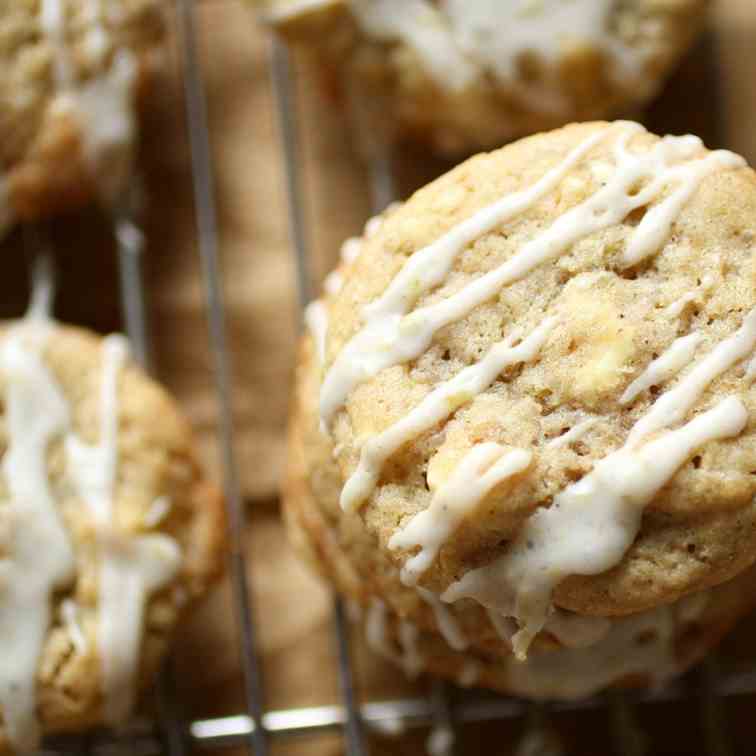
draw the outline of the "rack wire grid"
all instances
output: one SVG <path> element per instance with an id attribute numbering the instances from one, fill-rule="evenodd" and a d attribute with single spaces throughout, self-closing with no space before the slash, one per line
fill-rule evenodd
<path id="1" fill-rule="evenodd" d="M 231 359 L 226 336 L 226 317 L 218 257 L 218 225 L 205 93 L 198 44 L 195 0 L 173 0 L 181 60 L 191 158 L 198 250 L 201 261 L 220 422 L 219 443 L 228 518 L 228 559 L 245 696 L 245 710 L 234 715 L 187 721 L 181 715 L 177 682 L 169 660 L 157 683 L 157 722 L 139 719 L 119 733 L 97 732 L 84 737 L 59 737 L 48 740 L 42 755 L 119 753 L 183 755 L 209 749 L 239 748 L 256 756 L 267 756 L 274 741 L 291 736 L 313 736 L 331 732 L 342 733 L 347 756 L 368 756 L 368 732 L 389 735 L 415 728 L 429 728 L 437 736 L 435 754 L 454 754 L 454 731 L 459 725 L 507 720 L 544 722 L 548 717 L 562 713 L 599 712 L 609 726 L 609 741 L 600 752 L 629 756 L 650 756 L 654 751 L 653 733 L 639 728 L 637 712 L 640 705 L 687 701 L 695 706 L 693 718 L 700 722 L 700 755 L 728 756 L 739 752 L 726 724 L 725 700 L 756 693 L 756 662 L 722 673 L 714 656 L 696 671 L 660 690 L 617 691 L 576 702 L 542 705 L 480 692 L 460 692 L 440 681 L 433 682 L 429 696 L 377 701 L 360 701 L 356 691 L 345 608 L 339 596 L 333 596 L 333 623 L 341 696 L 340 704 L 266 711 L 257 642 L 255 614 L 248 583 L 249 566 L 242 540 L 247 518 L 240 491 L 230 396 Z M 301 308 L 312 298 L 310 261 L 303 209 L 302 183 L 299 171 L 299 142 L 293 66 L 284 43 L 270 36 L 270 78 L 277 111 L 288 206 L 289 229 L 296 266 L 297 289 Z M 143 241 L 134 204 L 128 197 L 112 218 L 118 251 L 123 321 L 137 360 L 150 367 L 150 342 L 142 270 Z M 395 189 L 388 154 L 372 155 L 368 166 L 373 209 L 380 212 L 394 197 Z"/>

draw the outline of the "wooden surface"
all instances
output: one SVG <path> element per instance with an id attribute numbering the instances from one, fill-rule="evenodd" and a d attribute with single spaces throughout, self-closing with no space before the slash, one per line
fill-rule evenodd
<path id="1" fill-rule="evenodd" d="M 275 135 L 275 119 L 268 85 L 265 34 L 237 1 L 215 0 L 201 4 L 200 23 L 215 161 L 223 272 L 229 310 L 229 329 L 234 361 L 234 401 L 238 451 L 246 496 L 253 502 L 249 549 L 267 687 L 267 705 L 273 708 L 322 704 L 338 700 L 328 594 L 295 560 L 284 539 L 273 503 L 283 451 L 282 438 L 297 323 L 293 270 L 288 245 L 281 159 Z M 149 242 L 148 285 L 158 374 L 183 401 L 199 433 L 208 465 L 216 466 L 215 426 L 216 416 L 200 273 L 196 252 L 188 154 L 177 60 L 172 53 L 165 73 L 145 113 L 142 166 L 149 197 L 146 224 Z M 710 32 L 644 119 L 654 130 L 700 133 L 710 146 L 727 146 L 756 162 L 756 0 L 719 0 L 713 11 Z M 335 258 L 341 239 L 360 230 L 370 208 L 364 173 L 350 146 L 349 134 L 339 115 L 322 102 L 311 79 L 305 73 L 299 80 L 303 118 L 304 176 L 315 275 L 319 280 Z M 50 233 L 59 263 L 59 317 L 107 332 L 119 327 L 116 269 L 108 223 L 89 213 L 56 225 Z M 182 634 L 177 650 L 177 671 L 187 715 L 199 717 L 239 712 L 242 701 L 228 584 L 222 584 Z M 699 752 L 701 715 L 694 704 L 641 711 L 641 719 L 660 733 L 654 754 L 693 754 Z M 26 300 L 24 240 L 19 233 L 8 243 L 0 306 L 5 317 L 19 315 Z M 571 754 L 606 754 L 594 743 L 607 738 L 608 718 L 585 715 L 555 718 Z M 357 648 L 363 693 L 372 698 L 393 696 L 413 689 L 361 648 Z M 466 753 L 508 753 L 520 725 L 465 728 Z M 397 166 L 405 194 L 447 167 L 424 154 L 404 153 Z M 315 741 L 291 741 L 276 754 L 340 754 L 339 738 L 320 738 Z M 739 701 L 727 707 L 732 731 L 753 732 L 751 702 Z M 423 736 L 379 743 L 375 753 L 422 754 Z M 752 628 L 745 626 L 726 646 L 730 658 L 750 656 Z M 739 736 L 737 753 L 751 755 L 750 740 Z"/>

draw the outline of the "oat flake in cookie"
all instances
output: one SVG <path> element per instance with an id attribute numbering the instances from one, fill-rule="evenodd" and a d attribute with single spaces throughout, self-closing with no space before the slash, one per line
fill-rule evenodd
<path id="1" fill-rule="evenodd" d="M 0 572 L 2 579 L 0 599 L 0 752 L 33 750 L 45 733 L 81 730 L 95 725 L 118 726 L 130 715 L 140 689 L 151 679 L 177 620 L 189 602 L 200 596 L 218 571 L 222 533 L 222 509 L 219 494 L 200 472 L 188 425 L 169 396 L 130 362 L 126 340 L 116 335 L 103 339 L 79 329 L 60 325 L 35 312 L 0 330 L 0 451 Z"/>
<path id="2" fill-rule="evenodd" d="M 316 57 L 331 92 L 340 90 L 344 98 L 363 103 L 373 130 L 377 119 L 385 119 L 387 128 L 425 140 L 448 152 L 495 146 L 510 139 L 578 120 L 615 116 L 642 104 L 655 94 L 699 30 L 708 3 L 704 0 L 484 0 L 258 0 L 252 4 L 262 6 L 273 24 Z"/>
<path id="3" fill-rule="evenodd" d="M 3 0 L 0 4 L 0 231 L 19 221 L 37 220 L 93 202 L 113 203 L 124 188 L 131 174 L 137 128 L 137 104 L 150 78 L 163 35 L 161 4 L 155 0 Z"/>
<path id="4" fill-rule="evenodd" d="M 726 151 L 709 151 L 693 136 L 659 138 L 632 122 L 574 124 L 469 160 L 414 195 L 357 243 L 360 252 L 342 265 L 325 301 L 309 310 L 316 348 L 320 421 L 332 444 L 343 524 L 357 519 L 406 587 L 461 612 L 476 607 L 509 631 L 510 650 L 523 659 L 540 638 L 564 646 L 599 643 L 616 621 L 640 617 L 745 576 L 756 555 L 756 440 L 753 433 L 756 368 L 756 264 L 753 253 L 756 181 L 741 157 Z"/>

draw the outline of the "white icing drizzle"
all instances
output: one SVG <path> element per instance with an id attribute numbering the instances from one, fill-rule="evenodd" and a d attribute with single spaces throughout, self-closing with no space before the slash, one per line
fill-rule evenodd
<path id="1" fill-rule="evenodd" d="M 41 0 L 39 18 L 41 30 L 47 38 L 53 50 L 54 79 L 57 87 L 69 87 L 73 81 L 73 76 L 70 59 L 66 49 L 66 25 L 64 0 Z"/>
<path id="2" fill-rule="evenodd" d="M 638 395 L 652 386 L 665 382 L 679 372 L 692 361 L 696 350 L 703 337 L 698 333 L 693 333 L 676 339 L 664 353 L 652 361 L 648 366 L 626 389 L 620 399 L 620 404 L 627 404 L 633 402 Z"/>
<path id="3" fill-rule="evenodd" d="M 129 148 L 133 141 L 136 127 L 133 98 L 137 77 L 137 60 L 131 51 L 122 48 L 115 54 L 111 65 L 98 75 L 83 83 L 76 82 L 71 52 L 66 41 L 66 14 L 64 0 L 41 0 L 39 23 L 53 50 L 55 97 L 51 107 L 69 111 L 77 118 L 82 128 L 84 158 L 90 166 L 103 198 L 111 202 L 122 187 L 129 161 Z M 103 22 L 103 6 L 101 0 L 90 0 L 84 7 L 86 20 L 92 27 L 85 42 L 90 53 L 100 58 L 105 56 L 110 38 Z"/>
<path id="4" fill-rule="evenodd" d="M 552 607 L 544 625 L 544 629 L 551 634 L 564 646 L 570 648 L 584 648 L 594 645 L 609 633 L 611 626 L 611 620 L 604 617 L 579 615 Z"/>
<path id="5" fill-rule="evenodd" d="M 172 506 L 172 502 L 169 496 L 161 496 L 156 498 L 146 513 L 143 518 L 143 525 L 148 528 L 154 528 L 161 524 L 170 514 Z"/>
<path id="6" fill-rule="evenodd" d="M 410 678 L 415 678 L 422 672 L 425 666 L 425 661 L 418 647 L 419 629 L 414 623 L 404 619 L 399 621 L 399 627 L 398 638 L 402 653 L 401 656 L 401 665 L 406 675 Z"/>
<path id="7" fill-rule="evenodd" d="M 441 547 L 462 522 L 499 483 L 526 469 L 531 464 L 532 452 L 520 449 L 508 450 L 495 442 L 475 444 L 460 461 L 448 479 L 435 493 L 428 508 L 414 516 L 403 529 L 393 534 L 388 544 L 390 549 L 409 549 L 420 547 L 420 551 L 406 561 L 401 572 L 402 582 L 406 585 L 415 585 L 420 577 L 434 561 Z"/>
<path id="8" fill-rule="evenodd" d="M 320 400 L 321 418 L 329 428 L 336 412 L 343 406 L 350 391 L 385 368 L 416 358 L 427 349 L 437 330 L 468 315 L 475 307 L 495 296 L 503 287 L 523 278 L 543 263 L 558 257 L 583 238 L 619 223 L 635 210 L 650 204 L 672 183 L 679 183 L 679 187 L 649 211 L 631 235 L 623 260 L 632 265 L 658 251 L 683 203 L 690 197 L 705 176 L 717 169 L 744 166 L 743 158 L 724 150 L 693 159 L 703 148 L 697 137 L 663 137 L 648 151 L 637 153 L 627 149 L 632 137 L 644 131 L 640 125 L 624 122 L 590 137 L 569 154 L 563 163 L 544 177 L 540 193 L 532 189 L 510 195 L 477 213 L 410 257 L 382 296 L 364 309 L 365 324 L 343 348 L 324 378 Z M 443 281 L 456 257 L 474 240 L 517 215 L 558 184 L 561 177 L 605 135 L 620 130 L 613 151 L 617 166 L 612 176 L 588 199 L 566 212 L 501 265 L 479 277 L 449 297 L 405 315 L 418 296 Z"/>
<path id="9" fill-rule="evenodd" d="M 367 35 L 382 41 L 400 40 L 415 52 L 424 67 L 439 87 L 453 91 L 461 90 L 486 76 L 493 75 L 527 105 L 539 111 L 558 114 L 564 112 L 568 102 L 558 77 L 558 64 L 563 44 L 568 38 L 590 45 L 608 56 L 607 69 L 613 79 L 622 79 L 625 88 L 629 79 L 637 89 L 649 87 L 639 73 L 646 53 L 640 46 L 628 47 L 611 31 L 609 20 L 612 7 L 611 0 L 539 0 L 513 0 L 503 3 L 498 0 L 442 0 L 437 3 L 424 0 L 348 0 L 355 18 Z M 524 56 L 536 56 L 543 75 L 536 81 L 525 82 L 519 68 Z"/>
<path id="10" fill-rule="evenodd" d="M 688 292 L 678 299 L 666 307 L 663 311 L 664 315 L 671 318 L 675 318 L 679 316 L 687 305 L 697 300 L 703 294 L 709 291 L 715 285 L 715 280 L 713 276 L 707 274 L 702 278 L 700 286 L 693 291 Z"/>
<path id="11" fill-rule="evenodd" d="M 419 586 L 417 590 L 422 599 L 430 606 L 433 611 L 437 626 L 439 631 L 452 650 L 463 651 L 470 645 L 462 629 L 454 616 L 447 606 L 432 592 Z"/>
<path id="12" fill-rule="evenodd" d="M 127 346 L 124 338 L 111 336 L 104 340 L 100 404 L 100 435 L 97 445 L 87 444 L 72 434 L 66 438 L 66 450 L 72 478 L 79 496 L 89 510 L 95 528 L 100 567 L 98 601 L 98 649 L 100 653 L 105 697 L 105 720 L 112 725 L 122 723 L 129 714 L 133 706 L 146 603 L 149 596 L 167 585 L 177 575 L 181 559 L 179 547 L 173 539 L 159 534 L 130 534 L 119 529 L 114 499 L 118 457 L 118 375 L 127 355 Z"/>
<path id="13" fill-rule="evenodd" d="M 738 362 L 750 355 L 756 347 L 756 307 L 745 318 L 741 328 L 732 335 L 718 344 L 673 388 L 662 395 L 631 430 L 628 439 L 628 445 L 636 444 L 642 439 L 659 430 L 681 421 L 698 400 L 711 382 Z"/>
<path id="14" fill-rule="evenodd" d="M 457 678 L 457 683 L 463 687 L 472 687 L 477 683 L 480 677 L 481 669 L 481 663 L 474 659 L 466 659 L 461 669 Z"/>
<path id="15" fill-rule="evenodd" d="M 746 380 L 753 380 L 756 376 L 756 357 L 753 357 L 748 363 L 746 367 L 745 376 Z"/>
<path id="16" fill-rule="evenodd" d="M 431 76 L 441 85 L 452 90 L 461 90 L 470 84 L 478 75 L 478 70 L 467 58 L 459 48 L 446 21 L 427 0 L 350 0 L 350 7 L 360 26 L 370 35 L 382 41 L 400 40 L 416 52 Z"/>
<path id="17" fill-rule="evenodd" d="M 657 683 L 663 682 L 676 672 L 673 642 L 674 625 L 671 607 L 661 607 L 652 611 L 615 619 L 610 632 L 600 641 L 589 648 L 568 648 L 532 655 L 523 663 L 513 658 L 507 661 L 507 682 L 513 694 L 539 699 L 573 699 L 589 696 L 628 676 L 642 675 Z"/>
<path id="18" fill-rule="evenodd" d="M 29 304 L 25 317 L 26 321 L 34 321 L 38 323 L 49 322 L 51 318 L 55 293 L 55 279 L 52 259 L 49 253 L 43 253 L 36 256 L 32 267 L 32 290 Z"/>
<path id="19" fill-rule="evenodd" d="M 546 445 L 547 448 L 561 448 L 569 445 L 579 440 L 598 422 L 597 418 L 590 417 L 573 426 L 570 430 L 557 437 L 550 440 Z"/>
<path id="20" fill-rule="evenodd" d="M 442 596 L 444 601 L 472 598 L 509 616 L 516 616 L 521 626 L 513 640 L 513 647 L 518 658 L 524 658 L 532 639 L 543 628 L 549 614 L 551 594 L 555 586 L 570 574 L 591 575 L 604 572 L 619 562 L 637 534 L 644 507 L 696 449 L 709 441 L 732 437 L 741 432 L 747 420 L 747 411 L 739 399 L 731 395 L 711 409 L 698 415 L 680 428 L 669 431 L 640 446 L 632 441 L 595 464 L 593 471 L 558 494 L 549 508 L 540 510 L 530 517 L 505 554 L 490 564 L 469 572 L 459 581 L 451 585 Z"/>
<path id="21" fill-rule="evenodd" d="M 394 452 L 410 440 L 443 420 L 490 386 L 506 367 L 534 360 L 557 321 L 553 318 L 548 318 L 517 345 L 511 346 L 519 334 L 515 332 L 507 339 L 492 347 L 482 360 L 463 369 L 451 379 L 438 385 L 407 415 L 381 433 L 369 439 L 363 446 L 357 468 L 347 480 L 341 492 L 341 505 L 344 510 L 351 511 L 358 507 L 369 495 L 377 483 L 383 465 Z"/>
<path id="22" fill-rule="evenodd" d="M 439 285 L 449 273 L 456 258 L 472 242 L 531 207 L 557 186 L 567 174 L 606 134 L 600 133 L 588 138 L 570 152 L 564 160 L 547 172 L 531 187 L 505 196 L 491 205 L 480 210 L 429 245 L 413 253 L 379 299 L 363 308 L 367 324 L 345 346 L 326 376 L 321 392 L 321 414 L 325 423 L 330 423 L 333 415 L 343 404 L 347 395 L 360 382 L 402 359 L 415 357 L 426 348 L 431 334 L 419 345 L 409 345 L 405 348 L 379 349 L 391 345 L 401 336 L 408 337 L 410 330 L 402 319 L 420 295 Z"/>
<path id="23" fill-rule="evenodd" d="M 97 181 L 101 196 L 109 201 L 115 198 L 121 189 L 129 167 L 129 147 L 134 141 L 136 122 L 133 104 L 135 87 L 137 80 L 137 62 L 132 53 L 126 50 L 118 50 L 111 65 L 105 72 L 80 86 L 76 91 L 72 105 L 83 127 L 84 141 L 84 157 L 92 168 L 92 175 Z"/>
<path id="24" fill-rule="evenodd" d="M 306 324 L 313 339 L 319 364 L 323 366 L 325 359 L 326 340 L 328 325 L 328 315 L 325 303 L 321 300 L 315 300 L 306 306 L 304 315 Z"/>
<path id="25" fill-rule="evenodd" d="M 5 510 L 9 521 L 8 547 L 0 549 L 0 577 L 3 587 L 0 598 L 0 707 L 9 741 L 16 750 L 24 752 L 34 750 L 40 734 L 36 713 L 36 672 L 51 619 L 51 598 L 54 591 L 68 585 L 74 577 L 74 557 L 64 524 L 58 513 L 47 470 L 47 455 L 51 443 L 62 436 L 70 422 L 68 406 L 56 382 L 39 355 L 50 330 L 43 324 L 28 320 L 10 330 L 0 347 L 0 368 L 6 380 L 6 409 L 8 445 L 2 460 L 2 471 L 10 494 Z"/>
<path id="26" fill-rule="evenodd" d="M 75 601 L 67 598 L 62 601 L 60 607 L 61 618 L 65 626 L 74 649 L 77 654 L 82 655 L 86 654 L 88 650 L 88 644 L 79 619 L 79 607 Z"/>

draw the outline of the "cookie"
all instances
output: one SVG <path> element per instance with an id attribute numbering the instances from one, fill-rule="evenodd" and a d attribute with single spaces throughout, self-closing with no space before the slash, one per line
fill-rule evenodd
<path id="1" fill-rule="evenodd" d="M 203 594 L 219 570 L 223 522 L 220 494 L 199 470 L 189 426 L 170 397 L 129 360 L 127 343 L 119 335 L 105 338 L 33 315 L 0 330 L 0 571 L 4 588 L 0 594 L 0 635 L 4 651 L 0 671 L 0 752 L 33 750 L 43 734 L 79 730 L 96 725 L 119 726 L 130 715 L 139 691 L 153 678 L 172 631 L 186 607 Z"/>
<path id="2" fill-rule="evenodd" d="M 156 0 L 4 0 L 0 5 L 0 230 L 17 221 L 35 221 L 97 201 L 110 205 L 123 192 L 131 173 L 137 129 L 136 105 L 153 72 L 163 33 L 162 9 Z"/>
<path id="3" fill-rule="evenodd" d="M 444 153 L 496 146 L 509 140 L 569 122 L 620 115 L 652 98 L 700 29 L 707 4 L 705 0 L 636 0 L 618 3 L 607 0 L 518 0 L 501 4 L 492 0 L 410 0 L 258 0 L 277 29 L 314 55 L 329 82 L 328 88 L 362 108 L 371 132 L 382 120 L 387 131 L 428 141 Z"/>
<path id="4" fill-rule="evenodd" d="M 753 255 L 756 179 L 741 157 L 725 151 L 709 152 L 695 136 L 658 138 L 631 121 L 568 126 L 471 159 L 417 193 L 349 249 L 351 262 L 328 283 L 333 296 L 327 310 L 309 310 L 321 361 L 320 420 L 331 437 L 340 477 L 342 509 L 357 514 L 408 586 L 420 586 L 446 603 L 473 602 L 516 621 L 513 649 L 522 658 L 557 610 L 599 620 L 646 612 L 730 580 L 751 566 L 756 558 L 756 441 L 754 430 L 756 359 L 756 262 Z"/>
<path id="5" fill-rule="evenodd" d="M 694 593 L 671 605 L 598 623 L 556 612 L 533 646 L 526 662 L 516 661 L 510 643 L 517 626 L 509 619 L 465 601 L 447 605 L 426 590 L 404 585 L 392 564 L 354 514 L 339 513 L 340 475 L 332 456 L 333 446 L 318 427 L 317 404 L 318 368 L 311 339 L 306 339 L 301 349 L 289 436 L 289 450 L 283 502 L 289 534 L 299 553 L 311 567 L 349 599 L 352 619 L 362 626 L 368 643 L 375 652 L 400 666 L 410 678 L 425 673 L 446 677 L 464 686 L 477 685 L 534 699 L 571 699 L 587 696 L 613 685 L 631 686 L 659 684 L 683 672 L 708 651 L 751 605 L 756 579 L 756 567 L 715 588 Z"/>

